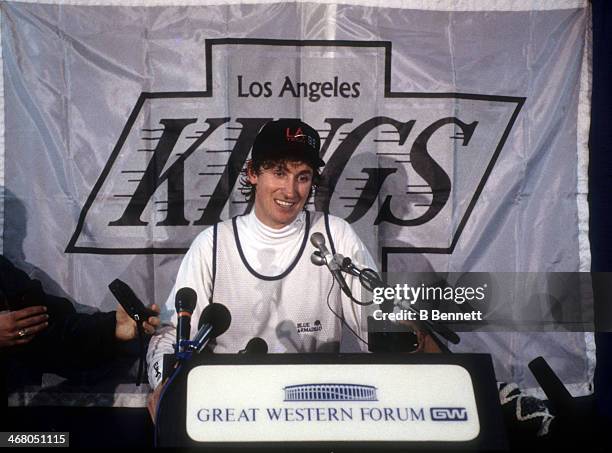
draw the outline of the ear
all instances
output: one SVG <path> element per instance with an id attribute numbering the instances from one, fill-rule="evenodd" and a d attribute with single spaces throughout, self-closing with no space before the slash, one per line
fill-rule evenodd
<path id="1" fill-rule="evenodd" d="M 247 169 L 246 175 L 248 180 L 252 185 L 256 185 L 257 183 L 258 176 L 253 169 L 251 160 L 250 159 L 247 163 Z"/>

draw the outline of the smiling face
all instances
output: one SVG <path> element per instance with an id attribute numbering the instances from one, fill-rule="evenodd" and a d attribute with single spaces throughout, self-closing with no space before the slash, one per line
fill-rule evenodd
<path id="1" fill-rule="evenodd" d="M 262 167 L 259 173 L 254 172 L 250 166 L 247 171 L 247 177 L 250 183 L 256 186 L 255 197 L 255 214 L 260 221 L 271 228 L 279 229 L 293 222 L 303 208 L 310 194 L 313 180 L 313 169 L 307 163 L 291 161 L 283 161 L 268 168 Z"/>

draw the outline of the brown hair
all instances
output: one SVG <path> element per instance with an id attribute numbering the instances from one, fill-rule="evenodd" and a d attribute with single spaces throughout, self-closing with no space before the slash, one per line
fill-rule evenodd
<path id="1" fill-rule="evenodd" d="M 299 160 L 283 158 L 276 159 L 272 158 L 261 161 L 253 159 L 248 160 L 246 166 L 241 170 L 240 187 L 240 191 L 247 201 L 250 202 L 255 201 L 256 185 L 250 182 L 248 176 L 249 167 L 252 172 L 258 175 L 261 174 L 262 170 L 266 170 L 278 167 L 286 168 L 287 162 L 302 162 L 304 161 Z M 311 167 L 313 171 L 313 175 L 311 191 L 311 195 L 315 193 L 316 189 L 320 186 L 322 180 L 320 170 L 308 162 L 304 162 Z"/>

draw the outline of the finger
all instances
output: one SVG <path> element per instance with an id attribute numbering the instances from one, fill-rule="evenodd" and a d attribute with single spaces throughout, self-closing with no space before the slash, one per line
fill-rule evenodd
<path id="1" fill-rule="evenodd" d="M 152 405 L 153 404 L 149 403 L 147 409 L 148 407 L 148 412 L 150 417 L 153 424 L 155 424 L 156 420 L 155 419 L 155 410 Z"/>
<path id="2" fill-rule="evenodd" d="M 157 313 L 160 313 L 160 307 L 156 304 L 152 304 L 150 308 Z"/>
<path id="3" fill-rule="evenodd" d="M 149 317 L 146 323 L 147 323 L 152 326 L 159 326 L 160 323 L 160 319 L 157 317 Z"/>
<path id="4" fill-rule="evenodd" d="M 47 306 L 33 306 L 18 310 L 13 312 L 14 316 L 15 316 L 15 320 L 18 320 L 37 315 L 45 313 L 47 310 Z"/>
<path id="5" fill-rule="evenodd" d="M 28 336 L 14 340 L 12 344 L 17 346 L 18 345 L 23 345 L 28 343 L 35 337 L 33 336 Z"/>
<path id="6" fill-rule="evenodd" d="M 155 393 L 151 393 L 148 397 L 147 404 L 148 411 L 152 421 L 155 425 L 156 419 L 156 406 L 157 406 L 156 402 Z"/>
<path id="7" fill-rule="evenodd" d="M 155 328 L 154 327 L 147 323 L 143 323 L 144 332 L 149 335 L 153 334 L 155 330 Z"/>
<path id="8" fill-rule="evenodd" d="M 47 322 L 49 317 L 46 313 L 42 315 L 33 316 L 26 318 L 22 319 L 16 322 L 16 329 L 22 329 L 41 324 Z"/>
<path id="9" fill-rule="evenodd" d="M 25 338 L 36 335 L 37 334 L 42 331 L 48 327 L 48 322 L 45 322 L 34 326 L 23 329 L 25 332 Z"/>
<path id="10" fill-rule="evenodd" d="M 17 338 L 15 340 L 17 341 L 23 339 L 29 338 L 30 339 L 34 337 L 38 333 L 43 330 L 48 326 L 48 322 L 44 322 L 31 327 L 26 327 L 18 330 L 15 334 Z"/>
<path id="11" fill-rule="evenodd" d="M 129 317 L 129 316 L 121 304 L 118 305 L 116 312 L 118 316 Z"/>

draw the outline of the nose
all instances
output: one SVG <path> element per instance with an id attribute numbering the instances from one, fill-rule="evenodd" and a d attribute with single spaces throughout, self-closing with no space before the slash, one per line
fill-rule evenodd
<path id="1" fill-rule="evenodd" d="M 297 178 L 289 178 L 285 185 L 284 190 L 284 194 L 287 198 L 291 199 L 295 198 L 296 195 L 298 190 L 298 183 Z"/>

